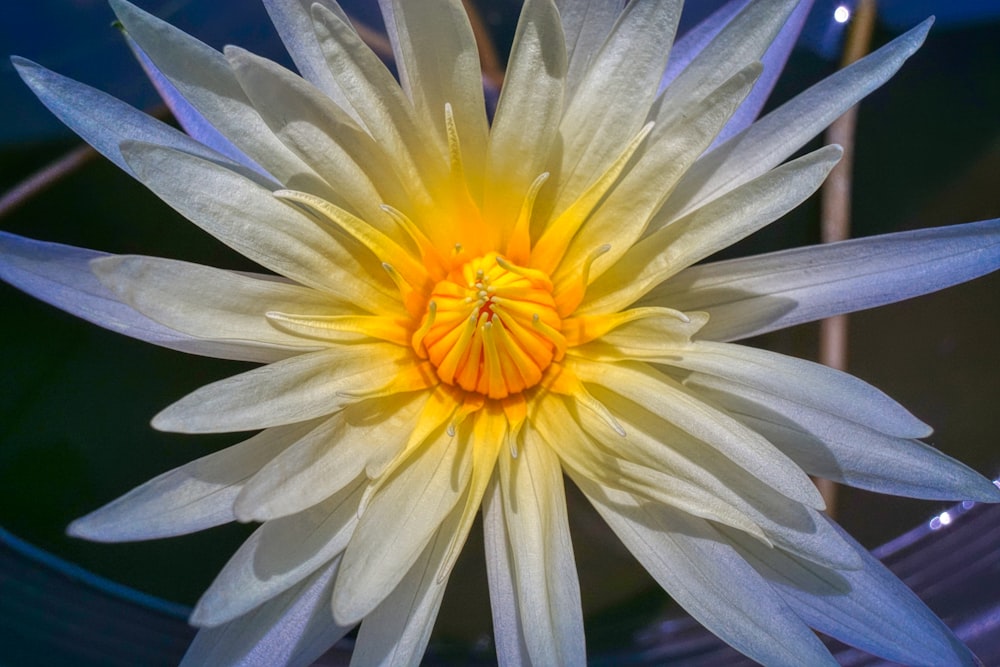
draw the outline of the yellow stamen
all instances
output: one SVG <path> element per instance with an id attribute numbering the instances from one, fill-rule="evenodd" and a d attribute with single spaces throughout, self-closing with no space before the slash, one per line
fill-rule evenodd
<path id="1" fill-rule="evenodd" d="M 620 436 L 625 437 L 627 433 L 608 408 L 590 393 L 576 375 L 567 367 L 557 364 L 552 366 L 546 388 L 553 393 L 573 397 L 577 404 L 589 410 L 600 418 Z"/>
<path id="2" fill-rule="evenodd" d="M 323 340 L 342 341 L 370 337 L 404 345 L 410 340 L 407 331 L 407 321 L 401 318 L 385 316 L 353 315 L 320 316 L 316 315 L 298 315 L 269 311 L 264 315 L 272 325 L 279 329 L 301 336 Z"/>
<path id="3" fill-rule="evenodd" d="M 561 320 L 556 312 L 550 279 L 542 272 L 517 265 L 491 252 L 456 268 L 433 288 L 423 320 L 411 340 L 418 355 L 425 356 L 436 368 L 438 378 L 444 383 L 494 399 L 502 399 L 528 389 L 541 381 L 545 370 L 556 356 L 562 357 L 566 344 L 560 332 Z"/>
<path id="4" fill-rule="evenodd" d="M 549 173 L 545 172 L 539 175 L 531 185 L 526 195 L 517 221 L 512 231 L 507 248 L 507 254 L 511 261 L 520 264 L 526 264 L 530 258 L 530 225 L 535 201 L 542 186 L 549 177 Z"/>
<path id="5" fill-rule="evenodd" d="M 422 261 L 433 279 L 439 280 L 444 274 L 439 272 L 446 265 L 430 239 L 422 232 L 412 220 L 399 210 L 384 203 L 380 208 L 386 212 L 409 236 L 420 251 Z"/>
<path id="6" fill-rule="evenodd" d="M 611 244 L 604 244 L 593 251 L 587 256 L 578 270 L 572 273 L 570 278 L 563 280 L 556 289 L 555 298 L 558 312 L 564 317 L 572 313 L 584 298 L 589 282 L 589 276 L 592 265 L 600 256 L 608 252 L 611 248 Z"/>
<path id="7" fill-rule="evenodd" d="M 521 429 L 527 418 L 527 404 L 523 396 L 519 394 L 515 394 L 503 400 L 502 404 L 504 413 L 508 422 L 507 437 L 511 458 L 516 458 L 518 454 L 517 439 Z"/>
<path id="8" fill-rule="evenodd" d="M 422 298 L 421 293 L 402 277 L 391 264 L 383 261 L 382 266 L 393 282 L 399 291 L 403 302 L 408 312 L 414 315 L 418 315 L 421 308 Z"/>
<path id="9" fill-rule="evenodd" d="M 599 338 L 620 326 L 642 319 L 653 318 L 671 319 L 684 324 L 689 324 L 693 321 L 688 314 L 673 309 L 658 307 L 641 307 L 609 314 L 591 315 L 583 315 L 564 319 L 562 332 L 571 347 L 579 346 Z M 706 315 L 698 319 L 706 319 Z"/>

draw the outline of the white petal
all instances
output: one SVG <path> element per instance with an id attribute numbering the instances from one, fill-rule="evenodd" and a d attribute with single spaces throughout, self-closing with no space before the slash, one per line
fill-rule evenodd
<path id="1" fill-rule="evenodd" d="M 311 8 L 314 4 L 320 4 L 325 9 L 334 13 L 346 22 L 348 17 L 334 0 L 263 0 L 264 6 L 286 49 L 302 77 L 322 91 L 339 106 L 349 113 L 355 114 L 335 77 L 335 73 L 329 68 L 313 28 Z M 354 120 L 359 120 L 356 114 Z"/>
<path id="2" fill-rule="evenodd" d="M 103 155 L 129 174 L 134 175 L 119 151 L 119 144 L 128 140 L 152 143 L 167 146 L 209 159 L 227 162 L 231 168 L 240 169 L 236 163 L 229 163 L 222 155 L 174 128 L 107 94 L 50 71 L 26 59 L 14 56 L 11 61 L 24 81 L 47 107 L 63 122 Z M 266 182 L 271 181 L 245 168 L 242 173 Z"/>
<path id="3" fill-rule="evenodd" d="M 529 0 L 524 4 L 511 51 L 511 56 L 490 134 L 487 180 L 491 185 L 484 194 L 486 211 L 500 221 L 516 220 L 525 197 L 534 180 L 547 168 L 548 153 L 555 139 L 562 114 L 564 81 L 566 74 L 566 52 L 558 14 L 551 0 Z"/>
<path id="4" fill-rule="evenodd" d="M 610 249 L 595 261 L 590 274 L 592 280 L 625 254 L 642 234 L 653 213 L 658 209 L 687 169 L 706 148 L 749 91 L 760 72 L 759 64 L 754 63 L 738 73 L 704 98 L 691 100 L 673 121 L 654 127 L 649 136 L 646 146 L 638 151 L 633 165 L 624 172 L 618 182 L 572 240 L 555 279 L 558 283 L 561 273 L 567 273 L 577 280 L 581 264 L 595 249 L 610 242 Z M 739 232 L 733 228 L 732 242 Z"/>
<path id="5" fill-rule="evenodd" d="M 363 491 L 363 483 L 360 479 L 329 499 L 301 513 L 266 522 L 251 535 L 230 559 L 198 602 L 190 618 L 191 624 L 201 627 L 215 627 L 234 620 L 287 590 L 330 562 L 345 549 L 357 521 L 357 510 Z"/>
<path id="6" fill-rule="evenodd" d="M 744 8 L 751 0 L 729 0 L 701 22 L 685 31 L 674 43 L 671 49 L 670 57 L 661 82 L 661 89 L 673 82 L 677 77 L 716 37 L 722 29 L 732 21 Z"/>
<path id="7" fill-rule="evenodd" d="M 259 346 L 273 351 L 274 358 L 319 348 L 318 342 L 285 333 L 270 325 L 265 316 L 268 311 L 292 312 L 303 315 L 323 315 L 344 310 L 344 305 L 325 293 L 263 277 L 259 278 L 220 269 L 167 259 L 124 255 L 99 259 L 91 263 L 92 271 L 119 299 L 147 316 L 180 332 L 201 338 L 240 342 L 248 346 Z"/>
<path id="8" fill-rule="evenodd" d="M 396 64 L 402 83 L 425 127 L 433 127 L 442 145 L 448 145 L 445 123 L 445 104 L 451 104 L 461 143 L 462 157 L 473 194 L 481 192 L 488 131 L 478 51 L 468 16 L 459 0 L 378 0 L 396 57 Z"/>
<path id="9" fill-rule="evenodd" d="M 328 68 L 362 124 L 386 153 L 394 158 L 396 171 L 400 174 L 404 185 L 411 188 L 410 195 L 424 206 L 432 205 L 427 198 L 427 188 L 443 178 L 445 165 L 445 144 L 438 140 L 431 126 L 421 125 L 410 101 L 403 92 L 392 73 L 361 39 L 343 14 L 329 10 L 320 3 L 312 6 L 313 27 Z M 441 119 L 445 116 L 443 107 L 437 111 Z"/>
<path id="10" fill-rule="evenodd" d="M 215 667 L 273 667 L 280 665 L 287 667 L 308 667 L 352 628 L 338 625 L 332 617 L 329 602 L 338 564 L 335 560 L 331 565 L 317 572 L 304 581 L 242 617 L 218 627 L 200 630 L 184 657 L 181 667 L 202 667 L 208 665 Z"/>
<path id="11" fill-rule="evenodd" d="M 769 666 L 833 665 L 837 664 L 816 637 L 771 587 L 709 523 L 663 506 L 640 504 L 626 494 L 614 493 L 583 480 L 575 480 L 592 504 L 634 555 L 666 591 L 697 620 L 722 639 L 751 658 Z"/>
<path id="12" fill-rule="evenodd" d="M 142 182 L 177 211 L 242 254 L 279 274 L 308 286 L 325 291 L 382 313 L 400 310 L 398 292 L 375 257 L 367 254 L 348 238 L 336 239 L 305 214 L 274 197 L 270 191 L 223 167 L 174 150 L 143 144 L 126 143 L 122 147 L 123 154 Z"/>
<path id="13" fill-rule="evenodd" d="M 353 119 L 310 84 L 277 64 L 236 47 L 227 47 L 225 53 L 243 89 L 258 112 L 278 139 L 313 169 L 330 185 L 335 197 L 327 199 L 332 203 L 348 210 L 386 231 L 395 231 L 395 226 L 380 207 L 384 203 L 406 211 L 411 207 L 393 170 L 394 161 Z"/>
<path id="14" fill-rule="evenodd" d="M 839 146 L 827 146 L 779 167 L 753 180 L 647 236 L 627 250 L 619 261 L 590 285 L 578 312 L 613 312 L 629 305 L 660 283 L 698 261 L 732 244 L 776 220 L 798 206 L 816 191 L 843 154 Z M 678 308 L 674 303 L 665 307 Z"/>
<path id="15" fill-rule="evenodd" d="M 713 147 L 749 125 L 755 120 L 783 69 L 788 56 L 797 41 L 800 32 L 813 4 L 812 0 L 800 0 L 796 7 L 760 60 L 764 65 L 764 72 L 749 96 L 713 143 Z M 686 32 L 674 45 L 661 85 L 662 89 L 670 84 L 691 62 L 748 3 L 748 0 L 730 0 L 707 18 Z"/>
<path id="16" fill-rule="evenodd" d="M 799 36 L 813 5 L 813 0 L 798 0 L 797 5 L 765 52 L 761 59 L 764 69 L 763 75 L 756 83 L 753 90 L 720 133 L 713 143 L 713 147 L 725 141 L 751 124 L 759 115 L 784 68 L 790 53 L 798 41 Z"/>
<path id="17" fill-rule="evenodd" d="M 139 61 L 146 74 L 169 109 L 171 114 L 186 133 L 199 142 L 225 156 L 231 160 L 261 174 L 269 180 L 274 180 L 261 166 L 257 164 L 225 137 L 194 107 L 186 99 L 127 33 L 123 33 L 127 43 Z"/>
<path id="18" fill-rule="evenodd" d="M 757 539 L 777 545 L 812 561 L 840 569 L 856 568 L 861 565 L 855 553 L 821 518 L 815 509 L 793 502 L 753 476 L 736 464 L 638 405 L 609 393 L 595 391 L 595 397 L 602 401 L 621 423 L 626 432 L 626 438 L 612 432 L 591 414 L 580 413 L 579 418 L 584 428 L 608 449 L 624 459 L 662 471 L 678 480 L 664 479 L 664 485 L 676 486 L 683 482 L 701 489 L 708 498 L 693 509 L 663 499 L 667 504 L 696 516 L 749 532 Z M 713 516 L 705 510 L 723 502 L 751 526 L 749 530 L 738 523 Z M 622 477 L 628 470 L 622 465 Z M 585 443 L 573 445 L 584 449 Z"/>
<path id="19" fill-rule="evenodd" d="M 334 413 L 340 408 L 357 400 L 350 393 L 377 390 L 389 385 L 409 362 L 411 353 L 401 347 L 389 344 L 339 345 L 333 348 L 300 355 L 264 366 L 202 387 L 161 411 L 153 420 L 153 426 L 160 430 L 188 433 L 204 433 L 251 430 L 302 421 Z"/>
<path id="20" fill-rule="evenodd" d="M 864 560 L 864 569 L 847 572 L 834 572 L 776 550 L 761 549 L 757 544 L 725 529 L 721 529 L 737 546 L 744 558 L 771 583 L 775 589 L 806 623 L 823 633 L 886 659 L 904 664 L 953 665 L 971 666 L 980 664 L 952 633 L 902 582 L 837 526 L 838 530 Z"/>
<path id="21" fill-rule="evenodd" d="M 299 424 L 291 426 L 269 429 L 241 443 L 206 456 L 158 476 L 92 513 L 73 522 L 67 530 L 70 535 L 103 542 L 113 542 L 150 539 L 191 533 L 235 520 L 233 503 L 244 483 L 273 457 L 292 444 L 311 428 L 313 424 Z"/>
<path id="22" fill-rule="evenodd" d="M 761 436 L 719 410 L 713 408 L 682 388 L 680 384 L 644 364 L 631 363 L 605 364 L 590 362 L 574 357 L 568 366 L 583 382 L 601 387 L 646 407 L 677 427 L 725 455 L 777 491 L 808 506 L 823 508 L 823 502 L 811 481 L 800 468 Z"/>
<path id="23" fill-rule="evenodd" d="M 931 24 L 927 21 L 863 59 L 821 81 L 706 155 L 692 167 L 654 222 L 653 228 L 664 225 L 780 164 L 854 104 L 890 78 L 902 64 L 921 44 Z"/>
<path id="24" fill-rule="evenodd" d="M 568 55 L 567 92 L 573 92 L 585 74 L 598 51 L 604 43 L 625 5 L 625 0 L 556 0 L 565 35 Z"/>
<path id="25" fill-rule="evenodd" d="M 693 372 L 683 381 L 766 437 L 810 474 L 857 487 L 888 494 L 929 499 L 1000 501 L 1000 490 L 989 480 L 958 461 L 919 441 L 890 436 L 847 419 L 804 405 L 793 396 L 780 396 L 716 377 Z"/>
<path id="26" fill-rule="evenodd" d="M 510 555 L 524 638 L 532 665 L 582 665 L 587 663 L 580 592 L 566 512 L 566 502 L 559 459 L 540 438 L 525 441 L 516 459 L 502 452 L 499 460 L 500 486 Z"/>
<path id="27" fill-rule="evenodd" d="M 911 231 L 784 251 L 692 267 L 662 284 L 639 303 L 662 304 L 682 310 L 707 311 L 712 316 L 699 337 L 712 340 L 735 340 L 842 313 L 870 308 L 936 291 L 1000 269 L 1000 219 Z"/>
<path id="28" fill-rule="evenodd" d="M 269 362 L 286 356 L 280 352 L 232 341 L 208 341 L 170 329 L 152 320 L 118 299 L 113 292 L 100 283 L 90 268 L 90 261 L 111 256 L 105 253 L 49 242 L 36 241 L 0 231 L 0 278 L 31 295 L 76 316 L 110 330 L 164 347 L 207 356 L 248 361 Z"/>
<path id="29" fill-rule="evenodd" d="M 276 139 L 247 100 L 223 55 L 165 22 L 143 11 L 124 0 L 110 0 L 112 8 L 130 36 L 161 72 L 190 104 L 244 153 L 286 186 L 322 193 L 326 190 L 315 174 Z"/>
<path id="30" fill-rule="evenodd" d="M 676 0 L 659 0 L 655 2 L 634 2 L 627 5 L 601 49 L 594 57 L 584 77 L 572 98 L 568 99 L 560 131 L 562 160 L 559 168 L 560 190 L 556 197 L 555 210 L 559 211 L 571 204 L 591 184 L 596 174 L 602 174 L 647 121 L 647 114 L 656 92 L 656 85 L 663 72 L 680 13 L 680 2 Z"/>
<path id="31" fill-rule="evenodd" d="M 383 602 L 364 618 L 351 661 L 352 666 L 378 665 L 385 667 L 419 666 L 422 658 L 441 603 L 450 570 L 442 570 L 450 559 L 451 544 L 457 543 L 460 549 L 467 536 L 469 525 L 462 521 L 463 499 L 445 520 L 410 570 Z"/>
<path id="32" fill-rule="evenodd" d="M 746 346 L 704 341 L 696 341 L 686 348 L 675 350 L 676 356 L 658 361 L 677 367 L 718 376 L 753 387 L 844 418 L 894 436 L 912 438 L 929 436 L 932 430 L 895 401 L 876 388 L 846 373 L 816 363 Z"/>
<path id="33" fill-rule="evenodd" d="M 729 21 L 697 54 L 669 85 L 656 101 L 654 118 L 659 122 L 663 122 L 678 111 L 684 100 L 703 97 L 750 63 L 760 61 L 797 4 L 799 0 L 762 0 L 748 5 Z"/>
<path id="34" fill-rule="evenodd" d="M 514 576 L 510 546 L 500 491 L 498 476 L 494 474 L 490 488 L 484 496 L 483 509 L 484 545 L 496 650 L 499 663 L 509 667 L 525 667 L 531 664 L 525 640 L 525 632 L 514 586 Z"/>
<path id="35" fill-rule="evenodd" d="M 667 455 L 654 458 L 637 455 L 619 433 L 609 434 L 607 424 L 596 424 L 589 410 L 573 404 L 573 400 L 556 396 L 540 399 L 531 423 L 545 442 L 533 446 L 548 446 L 556 452 L 566 470 L 577 478 L 584 477 L 599 485 L 630 493 L 645 501 L 671 506 L 685 512 L 748 532 L 762 540 L 768 539 L 751 516 L 719 496 L 726 495 L 747 509 L 749 505 L 742 497 L 730 492 L 722 483 L 688 463 L 675 466 L 658 464 L 671 457 Z M 682 433 L 705 458 L 721 458 L 731 472 L 735 466 L 700 442 Z M 771 495 L 782 499 L 784 504 L 798 507 L 798 503 L 789 503 L 788 498 L 772 491 Z M 750 476 L 737 469 L 736 478 L 743 483 Z M 672 426 L 656 419 L 658 424 L 673 432 Z M 618 404 L 607 400 L 609 404 L 618 409 Z M 660 449 L 666 446 L 658 442 Z"/>
<path id="36" fill-rule="evenodd" d="M 421 445 L 375 494 L 363 512 L 359 525 L 345 554 L 333 602 L 335 616 L 345 622 L 356 622 L 380 605 L 410 570 L 437 532 L 442 523 L 466 492 L 471 474 L 471 456 L 468 433 L 460 427 L 456 436 L 450 436 L 442 426 L 439 431 Z"/>
<path id="37" fill-rule="evenodd" d="M 426 396 L 421 391 L 378 398 L 349 405 L 283 452 L 277 455 L 247 482 L 234 505 L 235 512 L 240 519 L 263 521 L 304 510 L 336 492 L 355 478 L 365 469 L 373 455 L 392 456 L 403 448 L 410 433 L 414 430 L 418 416 L 426 401 Z"/>

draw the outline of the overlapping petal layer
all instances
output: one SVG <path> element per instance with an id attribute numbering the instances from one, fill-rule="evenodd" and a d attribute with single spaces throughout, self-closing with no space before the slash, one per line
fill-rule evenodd
<path id="1" fill-rule="evenodd" d="M 564 493 L 565 472 L 657 581 L 697 618 L 737 649 L 766 664 L 826 664 L 832 661 L 810 627 L 896 660 L 933 654 L 935 663 L 972 664 L 973 658 L 923 606 L 820 512 L 823 503 L 807 474 L 879 491 L 922 497 L 997 501 L 1000 490 L 972 470 L 918 441 L 930 428 L 875 388 L 837 371 L 723 341 L 928 292 L 989 272 L 1000 266 L 1000 220 L 694 266 L 697 262 L 782 216 L 814 193 L 841 155 L 835 145 L 787 160 L 836 116 L 890 77 L 924 40 L 926 23 L 751 124 L 809 4 L 792 0 L 735 1 L 671 51 L 682 2 L 525 1 L 497 113 L 487 121 L 475 38 L 460 0 L 379 0 L 401 81 L 376 57 L 334 1 L 264 0 L 300 75 L 233 46 L 220 53 L 122 0 L 111 0 L 130 41 L 191 136 L 182 134 L 100 93 L 18 58 L 14 63 L 29 86 L 65 122 L 189 220 L 272 273 L 251 275 L 151 257 L 121 257 L 1 235 L 0 277 L 46 301 L 114 330 L 176 349 L 267 364 L 199 389 L 156 415 L 154 427 L 184 433 L 263 430 L 237 445 L 166 473 L 70 526 L 79 537 L 111 541 L 171 536 L 236 520 L 262 523 L 205 593 L 191 621 L 203 628 L 185 660 L 190 664 L 308 664 L 359 621 L 356 664 L 417 664 L 426 645 L 452 568 L 482 505 L 498 657 L 503 664 L 582 664 L 586 659 L 582 614 Z M 912 647 L 893 642 L 889 628 L 904 628 Z"/>

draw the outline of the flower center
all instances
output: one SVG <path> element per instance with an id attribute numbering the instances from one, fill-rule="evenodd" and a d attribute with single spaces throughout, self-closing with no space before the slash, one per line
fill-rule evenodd
<path id="1" fill-rule="evenodd" d="M 562 324 L 552 297 L 552 283 L 545 274 L 537 270 L 516 266 L 494 253 L 489 253 L 454 270 L 436 284 L 429 299 L 427 311 L 412 339 L 414 349 L 434 365 L 442 382 L 498 400 L 532 387 L 540 381 L 546 368 L 565 351 L 565 340 L 560 332 Z"/>

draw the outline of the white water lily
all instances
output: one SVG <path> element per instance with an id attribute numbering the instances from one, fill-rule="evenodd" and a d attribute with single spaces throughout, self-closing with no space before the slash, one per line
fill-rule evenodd
<path id="1" fill-rule="evenodd" d="M 460 0 L 380 0 L 402 84 L 369 51 L 334 0 L 264 0 L 302 77 L 236 47 L 217 52 L 122 0 L 111 0 L 124 29 L 189 134 L 184 134 L 92 89 L 19 58 L 14 63 L 29 86 L 66 124 L 191 221 L 272 273 L 251 275 L 154 257 L 116 256 L 1 234 L 0 276 L 27 292 L 107 328 L 182 351 L 264 364 L 198 390 L 156 415 L 155 428 L 188 433 L 260 431 L 241 443 L 164 474 L 71 525 L 71 534 L 103 542 L 180 535 L 235 520 L 261 522 L 199 601 L 191 620 L 202 628 L 184 660 L 189 664 L 308 664 L 360 622 L 354 664 L 417 664 L 424 652 L 451 570 L 475 517 L 482 512 L 497 655 L 502 664 L 583 664 L 586 658 L 580 595 L 567 523 L 564 474 L 572 480 L 651 575 L 699 621 L 741 652 L 767 665 L 835 664 L 812 629 L 898 662 L 972 665 L 975 658 L 917 598 L 827 517 L 809 474 L 884 493 L 936 499 L 1000 500 L 991 481 L 919 441 L 931 429 L 881 392 L 842 372 L 727 341 L 934 291 L 1000 267 L 1000 220 L 892 235 L 709 264 L 695 264 L 783 215 L 813 193 L 842 154 L 836 145 L 788 159 L 836 117 L 890 77 L 924 40 L 927 22 L 759 120 L 755 119 L 808 3 L 780 0 L 732 3 L 672 47 L 681 0 L 526 0 L 495 118 L 487 121 L 475 40 Z"/>

